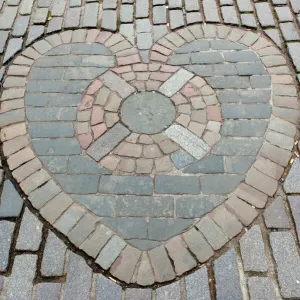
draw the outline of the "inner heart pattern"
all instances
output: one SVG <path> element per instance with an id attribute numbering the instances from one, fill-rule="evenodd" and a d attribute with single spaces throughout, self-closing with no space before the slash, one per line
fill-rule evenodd
<path id="1" fill-rule="evenodd" d="M 274 195 L 283 172 L 291 157 L 298 116 L 297 91 L 286 60 L 272 43 L 262 35 L 246 30 L 215 25 L 196 25 L 165 35 L 153 45 L 147 58 L 141 56 L 139 50 L 121 35 L 97 30 L 83 30 L 69 31 L 49 36 L 26 49 L 12 63 L 16 74 L 9 73 L 4 82 L 1 100 L 8 108 L 1 116 L 1 137 L 4 155 L 14 178 L 43 218 L 114 277 L 126 283 L 136 283 L 147 286 L 157 282 L 170 281 L 206 261 L 254 220 L 258 214 L 257 209 L 263 209 L 269 197 Z M 18 87 L 10 86 L 11 74 L 25 78 Z"/>

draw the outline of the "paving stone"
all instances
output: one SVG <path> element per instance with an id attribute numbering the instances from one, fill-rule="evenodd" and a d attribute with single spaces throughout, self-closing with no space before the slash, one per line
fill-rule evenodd
<path id="1" fill-rule="evenodd" d="M 161 246 L 149 251 L 149 256 L 151 261 L 155 276 L 155 280 L 158 282 L 162 282 L 174 279 L 175 278 L 175 274 L 170 261 L 167 255 L 166 251 L 163 246 Z"/>
<path id="2" fill-rule="evenodd" d="M 67 171 L 67 167 L 68 159 L 66 156 L 41 156 L 39 157 L 43 163 L 51 173 L 64 173 Z"/>
<path id="3" fill-rule="evenodd" d="M 153 185 L 152 179 L 150 177 L 146 177 L 140 178 L 142 177 L 128 176 L 102 176 L 100 182 L 100 186 L 99 191 L 102 193 L 124 194 L 147 195 L 152 195 L 152 191 Z"/>
<path id="4" fill-rule="evenodd" d="M 136 3 L 136 10 L 135 14 L 136 18 L 147 18 L 149 15 L 149 1 L 147 0 L 137 0 Z"/>
<path id="5" fill-rule="evenodd" d="M 184 23 L 183 14 L 181 10 L 171 10 L 169 11 L 170 23 L 170 28 L 173 30 L 184 26 Z"/>
<path id="6" fill-rule="evenodd" d="M 284 6 L 282 7 L 275 7 L 275 10 L 279 20 L 281 22 L 293 21 L 293 17 L 291 11 L 288 6 Z"/>
<path id="7" fill-rule="evenodd" d="M 204 265 L 201 269 L 185 277 L 186 289 L 186 296 L 188 300 L 194 300 L 199 299 L 199 295 L 203 300 L 211 300 L 210 293 L 208 279 L 207 269 Z M 171 298 L 174 299 L 176 298 Z"/>
<path id="8" fill-rule="evenodd" d="M 260 24 L 264 27 L 275 26 L 274 20 L 273 18 L 271 9 L 269 3 L 265 2 L 261 2 L 263 3 L 256 3 L 255 6 Z"/>
<path id="9" fill-rule="evenodd" d="M 1 30 L 5 29 L 9 29 L 13 27 L 12 26 L 16 17 L 18 9 L 17 7 L 6 6 L 3 11 L 3 12 L 0 17 L 0 28 Z"/>
<path id="10" fill-rule="evenodd" d="M 56 228 L 60 230 L 59 231 L 66 235 L 75 225 L 81 218 L 84 214 L 86 212 L 85 209 L 80 206 L 76 204 L 73 204 L 64 212 L 54 224 L 55 229 Z"/>
<path id="11" fill-rule="evenodd" d="M 120 27 L 120 32 L 123 36 L 127 38 L 128 41 L 132 44 L 134 44 L 134 33 L 133 24 L 121 24 Z"/>
<path id="12" fill-rule="evenodd" d="M 222 13 L 225 25 L 226 24 L 239 24 L 238 18 L 234 6 L 225 6 L 221 8 Z"/>
<path id="13" fill-rule="evenodd" d="M 111 267 L 110 270 L 111 274 L 119 279 L 128 283 L 130 282 L 135 270 L 137 264 L 139 260 L 142 252 L 130 246 L 126 246 L 114 263 Z"/>
<path id="14" fill-rule="evenodd" d="M 166 11 L 166 7 L 164 6 L 154 6 L 153 9 L 153 24 L 166 24 L 167 22 Z"/>
<path id="15" fill-rule="evenodd" d="M 83 156 L 71 156 L 70 158 L 69 156 L 68 169 L 68 173 L 71 174 L 80 174 L 84 173 L 95 174 L 111 174 L 111 172 L 101 167 L 93 161 Z"/>
<path id="16" fill-rule="evenodd" d="M 120 19 L 122 23 L 129 23 L 133 22 L 133 5 L 123 5 L 121 6 L 120 15 Z"/>
<path id="17" fill-rule="evenodd" d="M 56 221 L 59 216 L 72 204 L 72 199 L 66 194 L 62 192 L 61 192 L 52 199 L 45 204 L 40 211 L 41 215 L 49 222 L 52 224 Z"/>
<path id="18" fill-rule="evenodd" d="M 217 4 L 215 0 L 204 0 L 203 3 L 205 17 L 207 22 L 220 22 L 220 17 L 219 17 Z"/>
<path id="19" fill-rule="evenodd" d="M 67 248 L 65 244 L 53 233 L 50 231 L 47 238 L 42 261 L 41 270 L 41 274 L 44 276 L 62 276 L 64 272 L 64 261 Z"/>
<path id="20" fill-rule="evenodd" d="M 92 269 L 88 266 L 83 258 L 75 254 L 70 252 L 70 258 L 69 260 L 67 274 L 63 297 L 66 299 L 88 299 L 90 291 L 92 278 Z"/>
<path id="21" fill-rule="evenodd" d="M 227 236 L 223 233 L 219 226 L 215 224 L 211 218 L 207 216 L 206 216 L 201 219 L 199 223 L 196 224 L 196 226 L 201 232 L 205 237 L 211 246 L 216 250 L 220 249 L 228 240 Z"/>
<path id="22" fill-rule="evenodd" d="M 65 19 L 63 27 L 66 28 L 75 28 L 79 27 L 80 17 L 81 9 L 80 7 L 76 8 L 71 8 L 67 10 Z"/>
<path id="23" fill-rule="evenodd" d="M 6 50 L 3 60 L 3 63 L 5 63 L 11 58 L 19 51 L 20 51 L 22 47 L 23 39 L 21 38 L 13 38 L 9 40 Z"/>
<path id="24" fill-rule="evenodd" d="M 299 197 L 297 196 L 289 196 L 288 199 L 291 209 L 291 210 L 294 220 L 296 228 L 296 230 L 298 238 L 299 238 L 300 234 L 300 220 L 298 216 L 299 216 L 299 208 L 300 210 L 299 201 Z"/>
<path id="25" fill-rule="evenodd" d="M 6 298 L 10 300 L 30 299 L 32 294 L 33 281 L 35 276 L 37 260 L 37 255 L 27 254 L 23 254 L 15 256 L 14 264 L 12 270 L 12 272 L 7 284 L 7 294 Z"/>
<path id="26" fill-rule="evenodd" d="M 299 3 L 295 0 L 291 0 L 291 4 L 292 8 L 295 13 L 299 13 L 300 11 L 300 7 Z"/>
<path id="27" fill-rule="evenodd" d="M 96 257 L 100 251 L 111 237 L 113 234 L 113 232 L 105 226 L 104 225 L 100 225 L 84 242 L 80 247 L 82 249 L 89 255 L 95 258 L 97 258 Z"/>
<path id="28" fill-rule="evenodd" d="M 115 235 L 114 235 L 105 246 L 100 253 L 96 260 L 96 264 L 97 262 L 103 269 L 107 270 L 119 255 L 121 251 L 125 248 L 126 244 L 122 239 Z"/>
<path id="29" fill-rule="evenodd" d="M 11 182 L 12 181 L 6 180 L 4 183 L 1 197 L 0 208 L 0 216 L 3 217 L 19 217 L 23 204 L 23 200 L 18 193 Z"/>
<path id="30" fill-rule="evenodd" d="M 237 300 L 242 299 L 242 293 L 240 285 L 238 269 L 235 250 L 230 250 L 224 255 L 217 259 L 214 263 L 214 270 L 216 285 L 216 300 L 227 299 L 231 299 L 231 300 L 235 299 Z"/>
<path id="31" fill-rule="evenodd" d="M 194 158 L 186 152 L 181 149 L 171 154 L 171 158 L 174 164 L 177 169 L 180 169 L 194 162 Z"/>
<path id="32" fill-rule="evenodd" d="M 222 203 L 225 199 L 224 197 L 215 195 L 211 196 L 202 195 L 204 196 L 192 197 L 184 197 L 176 198 L 176 213 L 177 217 L 189 218 L 193 218 L 200 217 L 211 211 L 215 207 Z"/>
<path id="33" fill-rule="evenodd" d="M 0 53 L 3 53 L 8 37 L 8 32 L 6 31 L 0 31 Z"/>
<path id="34" fill-rule="evenodd" d="M 237 216 L 237 217 L 243 224 L 247 226 L 255 219 L 258 214 L 256 210 L 251 206 L 241 200 L 235 196 L 231 196 L 225 203 L 227 208 L 233 213 Z"/>
<path id="35" fill-rule="evenodd" d="M 144 299 L 145 300 L 151 300 L 151 293 L 152 293 L 151 289 L 147 288 L 149 289 L 127 288 L 125 294 L 125 298 L 123 299 L 128 300 L 133 299 L 140 300 Z"/>
<path id="36" fill-rule="evenodd" d="M 19 250 L 27 250 L 36 251 L 39 249 L 42 237 L 42 230 L 43 226 L 42 224 L 35 215 L 34 215 L 26 208 L 22 219 L 21 226 L 20 228 L 18 237 L 16 247 Z"/>
<path id="37" fill-rule="evenodd" d="M 193 222 L 193 220 L 189 219 L 190 220 L 182 219 L 153 219 L 155 218 L 151 219 L 148 225 L 148 238 L 154 240 L 163 241 L 167 240 L 171 237 L 176 235 L 180 233 L 184 230 L 188 228 Z"/>
<path id="38" fill-rule="evenodd" d="M 233 191 L 244 178 L 244 176 L 242 175 L 227 175 L 223 174 L 225 175 L 211 175 L 201 176 L 200 179 L 200 183 L 204 194 L 218 194 L 229 193 Z"/>
<path id="39" fill-rule="evenodd" d="M 209 156 L 203 158 L 199 161 L 185 168 L 184 173 L 191 173 L 195 174 L 200 173 L 210 173 L 208 174 L 220 173 L 224 172 L 223 157 L 221 156 Z"/>
<path id="40" fill-rule="evenodd" d="M 283 199 L 279 196 L 267 207 L 264 213 L 264 218 L 267 228 L 290 228 L 290 226 L 288 218 L 286 214 Z"/>
<path id="41" fill-rule="evenodd" d="M 298 172 L 300 165 L 300 161 L 297 157 L 295 160 L 284 183 L 284 188 L 286 193 L 298 193 L 299 188 L 299 180 L 298 182 L 299 172 Z"/>
<path id="42" fill-rule="evenodd" d="M 97 26 L 98 16 L 99 4 L 97 3 L 89 3 L 91 4 L 86 4 L 83 17 L 83 27 L 94 28 L 98 27 Z"/>
<path id="43" fill-rule="evenodd" d="M 61 287 L 61 283 L 55 283 L 49 282 L 51 283 L 40 283 L 35 286 L 36 292 L 35 300 L 40 300 L 44 299 L 55 300 L 59 298 Z"/>
<path id="44" fill-rule="evenodd" d="M 159 194 L 199 194 L 200 192 L 200 186 L 199 181 L 197 177 L 187 176 L 188 177 L 174 176 L 156 176 L 155 181 L 155 192 Z"/>
<path id="45" fill-rule="evenodd" d="M 295 66 L 297 71 L 300 72 L 300 54 L 299 56 L 300 43 L 288 43 L 287 45 L 290 56 L 292 57 L 293 63 Z"/>
<path id="46" fill-rule="evenodd" d="M 0 221 L 0 235 L 2 243 L 1 242 L 0 251 L 0 258 L 1 256 L 0 263 L 0 270 L 4 272 L 5 271 L 6 271 L 8 266 L 9 260 L 10 249 L 12 242 L 15 224 L 15 223 L 8 221 L 4 220 Z"/>
<path id="47" fill-rule="evenodd" d="M 97 275 L 96 276 L 96 281 L 95 292 L 96 300 L 99 300 L 103 298 L 103 297 L 108 300 L 121 300 L 122 296 L 122 288 L 117 284 L 108 279 L 104 276 L 101 274 Z"/>
<path id="48" fill-rule="evenodd" d="M 280 27 L 284 40 L 289 41 L 296 41 L 300 40 L 300 37 L 294 24 L 295 23 L 290 22 L 286 22 L 288 23 L 280 23 Z"/>
<path id="49" fill-rule="evenodd" d="M 249 291 L 251 299 L 256 300 L 262 299 L 266 299 L 275 300 L 276 298 L 276 293 L 271 278 L 259 277 L 250 277 L 248 280 Z"/>
<path id="50" fill-rule="evenodd" d="M 12 36 L 17 37 L 19 37 L 24 36 L 28 28 L 29 20 L 29 16 L 19 16 L 17 19 L 12 32 Z"/>
<path id="51" fill-rule="evenodd" d="M 226 156 L 224 161 L 226 170 L 228 173 L 239 174 L 244 174 L 249 170 L 255 159 L 255 157 L 239 156 Z"/>
<path id="52" fill-rule="evenodd" d="M 300 267 L 299 260 L 299 255 L 296 248 L 293 238 L 290 232 L 271 232 L 269 236 L 270 236 L 270 242 L 276 264 L 277 271 L 280 289 L 281 297 L 288 298 L 299 297 L 300 293 L 299 283 L 298 285 L 296 278 L 299 278 Z"/>
<path id="53" fill-rule="evenodd" d="M 261 231 L 259 225 L 255 225 L 242 237 L 240 241 L 241 253 L 243 261 L 243 266 L 245 271 L 264 272 L 268 271 L 268 268 L 265 254 L 264 243 L 262 238 Z"/>
<path id="54" fill-rule="evenodd" d="M 86 239 L 95 229 L 96 227 L 96 223 L 100 220 L 90 214 L 85 214 L 74 227 L 68 234 L 68 237 L 71 242 L 77 246 L 80 246 Z"/>
<path id="55" fill-rule="evenodd" d="M 73 137 L 74 135 L 74 131 L 73 124 L 71 123 L 57 123 L 52 122 L 48 123 L 41 123 L 43 124 L 37 123 L 32 123 L 28 124 L 28 129 L 29 133 L 32 138 L 56 138 Z"/>

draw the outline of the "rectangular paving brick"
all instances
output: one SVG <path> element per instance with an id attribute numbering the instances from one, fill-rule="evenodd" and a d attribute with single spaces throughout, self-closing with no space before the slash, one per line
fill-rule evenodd
<path id="1" fill-rule="evenodd" d="M 239 300 L 243 298 L 241 289 L 240 284 L 238 268 L 236 254 L 233 248 L 226 253 L 226 254 L 215 260 L 214 265 L 214 270 L 216 285 L 216 299 L 219 300 L 227 299 L 234 300 Z"/>
<path id="2" fill-rule="evenodd" d="M 264 2 L 260 3 L 256 3 L 255 6 L 260 24 L 263 26 L 261 27 L 275 26 L 275 25 L 270 5 L 268 2 Z"/>
<path id="3" fill-rule="evenodd" d="M 160 87 L 159 91 L 165 95 L 169 97 L 173 96 L 176 92 L 184 86 L 184 85 L 195 75 L 183 69 L 177 72 L 172 76 Z"/>
<path id="4" fill-rule="evenodd" d="M 206 153 L 208 150 L 209 152 L 209 146 L 201 139 L 200 139 L 195 135 L 188 130 L 183 127 L 179 125 L 171 125 L 166 131 L 167 136 L 177 143 L 184 149 L 188 152 L 193 156 L 198 159 L 202 158 Z"/>
<path id="5" fill-rule="evenodd" d="M 95 292 L 96 300 L 101 300 L 104 298 L 107 300 L 121 300 L 122 298 L 122 290 L 121 286 L 120 286 L 107 278 L 103 275 L 102 274 L 96 275 L 96 279 Z"/>
<path id="6" fill-rule="evenodd" d="M 97 161 L 98 161 L 115 148 L 119 143 L 121 141 L 127 136 L 130 134 L 129 130 L 120 123 L 118 123 L 103 135 L 94 143 L 87 149 L 87 154 L 89 155 Z"/>
<path id="7" fill-rule="evenodd" d="M 10 249 L 12 241 L 15 224 L 15 223 L 7 221 L 1 221 L 0 224 L 0 236 L 1 240 L 0 251 L 1 256 L 0 263 L 0 270 L 5 272 L 8 266 Z"/>
<path id="8" fill-rule="evenodd" d="M 194 176 L 156 176 L 155 179 L 155 192 L 159 194 L 199 194 L 200 192 L 200 183 L 198 177 Z"/>
<path id="9" fill-rule="evenodd" d="M 35 286 L 36 293 L 35 300 L 42 300 L 47 298 L 50 300 L 58 299 L 60 295 L 60 292 L 62 284 L 60 283 L 44 282 L 36 285 Z"/>
<path id="10" fill-rule="evenodd" d="M 174 213 L 173 214 L 174 208 L 174 201 L 173 197 L 151 197 L 129 196 L 118 196 L 116 200 L 116 206 L 115 210 L 116 212 L 116 216 L 139 217 L 147 216 L 156 217 L 172 217 Z"/>
<path id="11" fill-rule="evenodd" d="M 186 289 L 186 294 L 187 300 L 198 300 L 200 295 L 202 300 L 211 300 L 208 278 L 207 268 L 204 266 L 197 271 L 185 277 Z"/>
<path id="12" fill-rule="evenodd" d="M 51 177 L 49 175 L 45 170 L 42 169 L 34 173 L 28 177 L 20 183 L 20 186 L 24 192 L 28 195 L 29 195 L 29 193 L 33 191 L 46 182 L 50 180 Z"/>
<path id="13" fill-rule="evenodd" d="M 243 267 L 245 271 L 264 272 L 268 271 L 268 267 L 265 252 L 264 244 L 261 232 L 259 225 L 254 225 L 240 240 L 241 253 L 243 262 Z"/>
<path id="14" fill-rule="evenodd" d="M 80 256 L 74 253 L 70 252 L 70 257 L 67 272 L 66 282 L 65 284 L 63 296 L 65 299 L 69 299 L 80 300 L 89 298 L 92 280 L 92 270 L 87 264 L 85 260 Z"/>
<path id="15" fill-rule="evenodd" d="M 248 280 L 248 284 L 250 296 L 252 300 L 262 300 L 260 299 L 276 300 L 276 293 L 274 287 L 274 285 L 271 278 L 267 277 L 250 277 Z"/>
<path id="16" fill-rule="evenodd" d="M 7 285 L 7 295 L 6 299 L 12 300 L 27 299 L 31 299 L 33 284 L 34 276 L 35 278 L 37 259 L 37 255 L 27 254 L 23 254 L 21 255 L 17 255 L 14 260 L 14 263 L 11 276 L 9 278 Z"/>
<path id="17" fill-rule="evenodd" d="M 272 232 L 269 234 L 271 247 L 273 251 L 273 256 L 275 260 L 278 277 L 279 282 L 280 292 L 283 298 L 300 298 L 300 287 L 297 278 L 299 278 L 300 270 L 300 260 L 298 252 L 292 234 L 289 232 Z"/>
<path id="18" fill-rule="evenodd" d="M 135 176 L 108 176 L 106 175 L 101 177 L 100 182 L 99 192 L 106 194 L 114 194 L 127 195 L 125 194 L 134 195 L 152 195 L 153 191 L 153 178 L 146 176 L 141 177 Z"/>

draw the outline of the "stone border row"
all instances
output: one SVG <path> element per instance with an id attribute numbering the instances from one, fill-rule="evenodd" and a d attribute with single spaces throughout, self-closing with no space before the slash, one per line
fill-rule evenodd
<path id="1" fill-rule="evenodd" d="M 84 30 L 68 31 L 50 36 L 26 49 L 14 60 L 7 73 L 1 100 L 6 112 L 1 117 L 1 139 L 3 143 L 3 151 L 13 175 L 32 204 L 49 223 L 66 235 L 71 242 L 92 257 L 96 258 L 96 263 L 120 280 L 129 283 L 133 282 L 145 286 L 158 282 L 170 281 L 209 259 L 214 253 L 213 249 L 218 250 L 242 230 L 243 226 L 249 226 L 258 214 L 255 208 L 263 208 L 269 196 L 273 196 L 278 186 L 278 181 L 291 156 L 292 145 L 290 145 L 296 132 L 296 123 L 298 119 L 297 91 L 285 59 L 269 40 L 253 32 L 225 26 L 209 25 L 197 25 L 175 32 L 169 33 L 153 46 L 150 56 L 151 60 L 166 63 L 169 54 L 178 47 L 199 38 L 226 39 L 246 45 L 258 53 L 272 79 L 273 91 L 273 111 L 266 135 L 267 139 L 264 143 L 256 161 L 246 175 L 245 183 L 241 183 L 236 190 L 225 203 L 212 211 L 209 216 L 205 216 L 190 230 L 169 240 L 165 245 L 143 253 L 127 244 L 119 237 L 103 225 L 96 228 L 99 219 L 76 203 L 54 183 L 29 146 L 25 121 L 24 100 L 25 88 L 9 88 L 10 76 L 20 76 L 20 85 L 25 86 L 26 77 L 34 60 L 53 48 L 64 43 L 93 42 L 102 43 L 116 54 L 119 67 L 141 62 L 136 47 L 129 48 L 128 42 L 119 34 L 93 30 Z M 16 118 L 11 118 L 10 107 L 16 107 L 17 104 L 20 112 Z"/>

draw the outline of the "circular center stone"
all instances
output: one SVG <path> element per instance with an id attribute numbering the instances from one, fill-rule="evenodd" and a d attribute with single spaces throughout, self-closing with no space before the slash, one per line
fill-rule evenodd
<path id="1" fill-rule="evenodd" d="M 123 104 L 121 108 L 121 119 L 124 124 L 128 126 L 130 130 L 139 133 L 150 134 L 154 134 L 159 132 L 167 128 L 174 120 L 176 115 L 175 108 L 172 102 L 166 97 L 161 94 L 157 93 L 149 92 L 143 92 L 131 96 L 126 99 Z"/>

